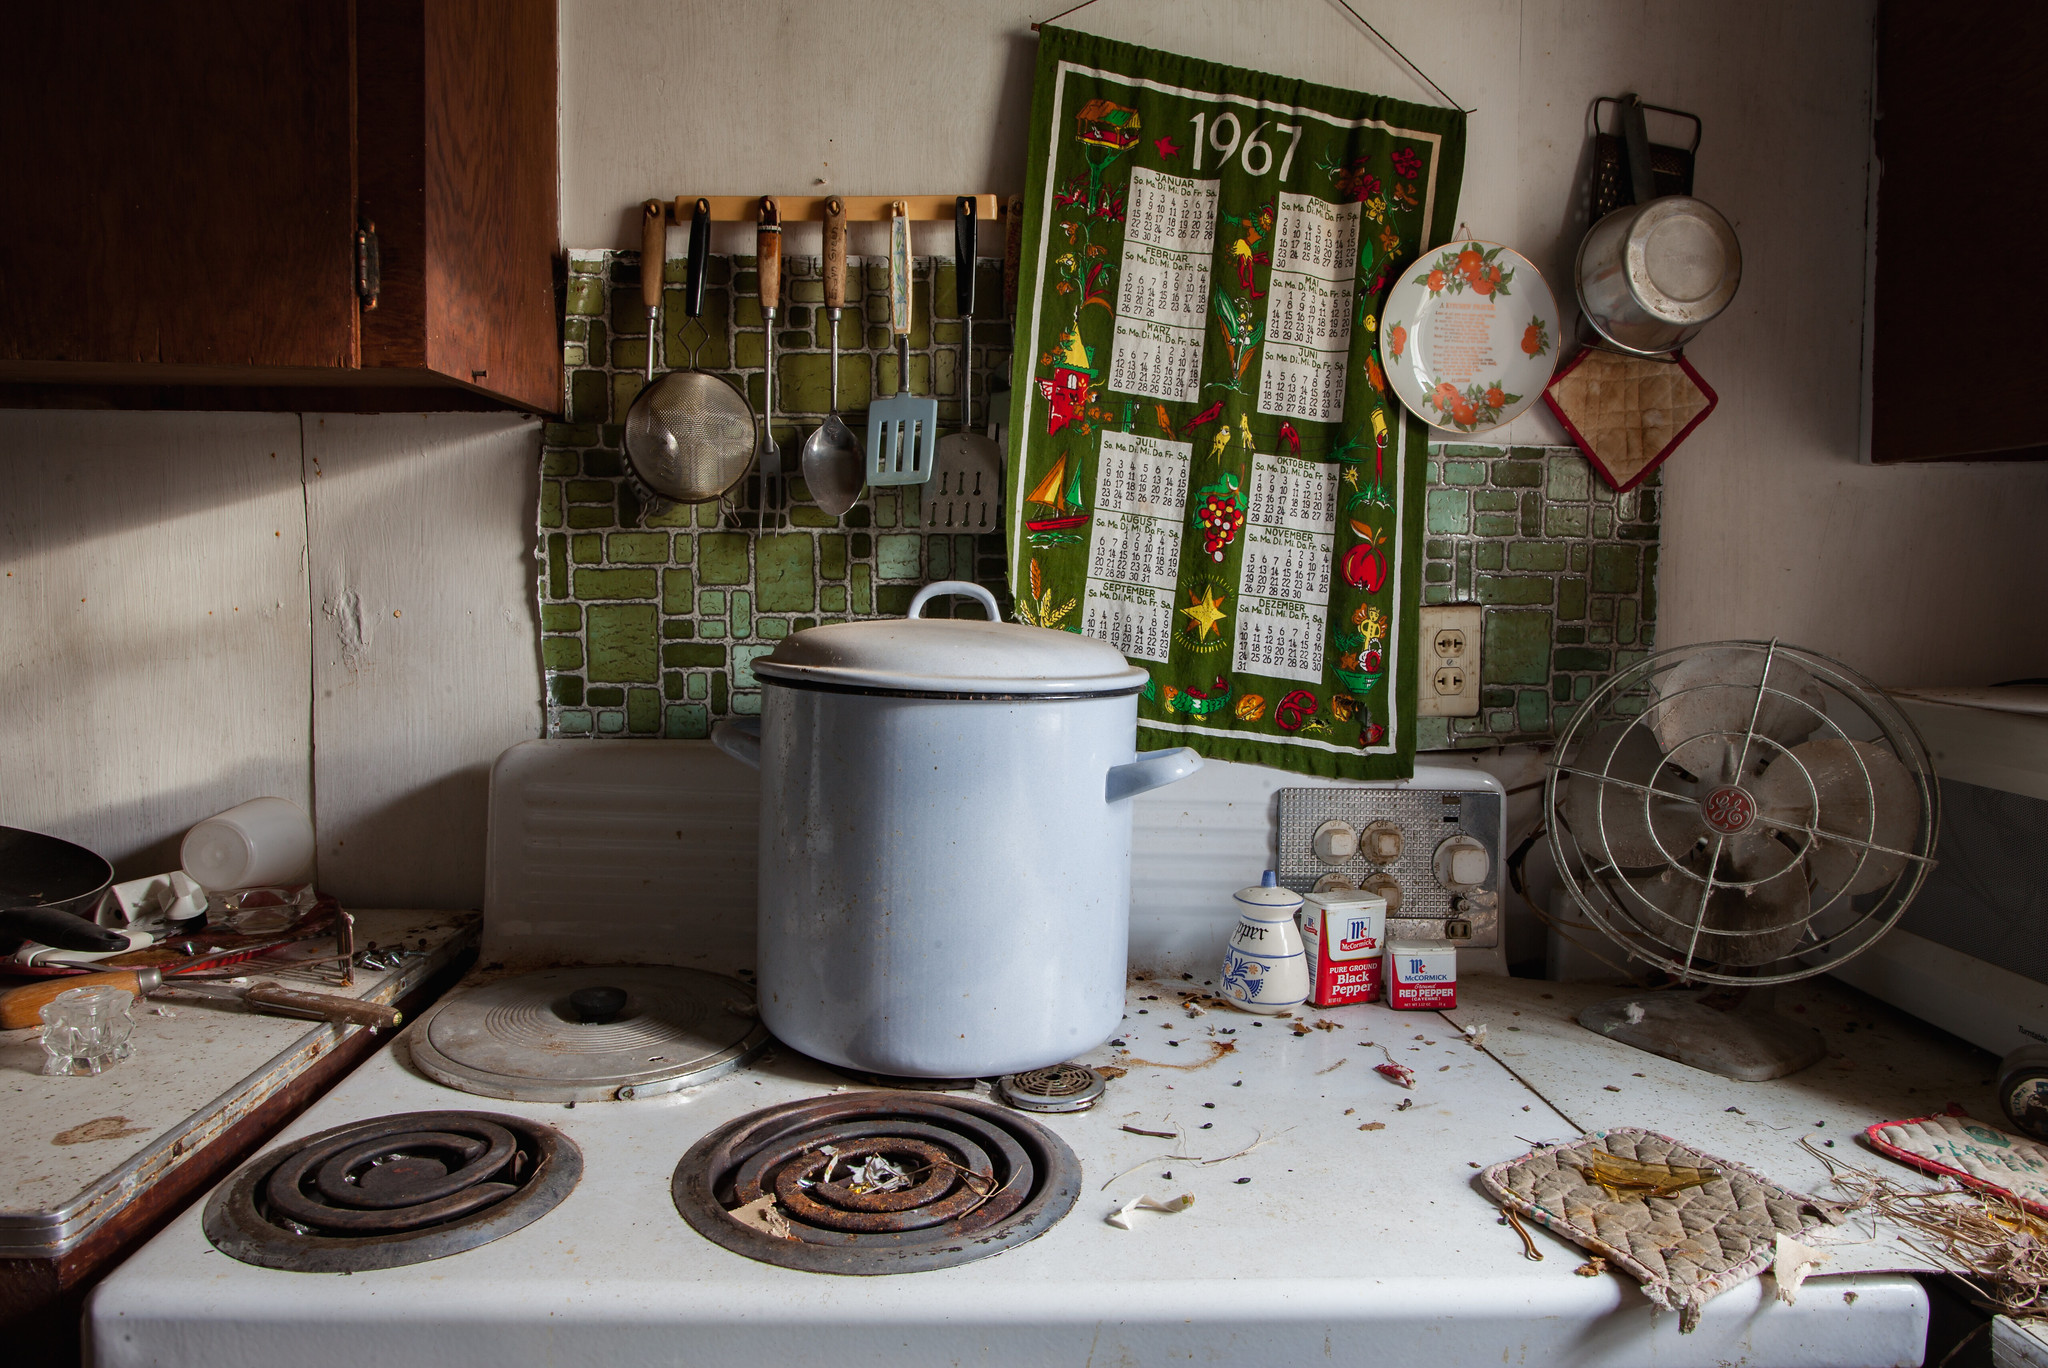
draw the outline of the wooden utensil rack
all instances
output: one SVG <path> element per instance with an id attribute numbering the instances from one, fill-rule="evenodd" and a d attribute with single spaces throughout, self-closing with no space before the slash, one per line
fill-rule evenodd
<path id="1" fill-rule="evenodd" d="M 837 197 L 843 204 L 848 222 L 889 222 L 892 206 L 900 201 L 906 206 L 908 220 L 953 222 L 956 212 L 957 195 L 849 196 L 800 195 L 796 196 L 770 196 L 778 204 L 782 223 L 824 222 L 827 200 Z M 762 196 L 707 196 L 712 222 L 755 223 L 758 219 Z M 662 212 L 667 222 L 682 225 L 692 222 L 697 196 L 677 196 L 671 201 L 647 200 L 642 207 L 645 213 Z M 1006 197 L 991 193 L 977 195 L 979 220 L 990 223 L 998 218 Z"/>

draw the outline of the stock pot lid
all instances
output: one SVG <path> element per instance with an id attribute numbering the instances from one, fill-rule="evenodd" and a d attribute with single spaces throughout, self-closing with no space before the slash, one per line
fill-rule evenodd
<path id="1" fill-rule="evenodd" d="M 773 683 L 852 690 L 941 694 L 1108 695 L 1137 692 L 1149 677 L 1109 644 L 1073 633 L 998 621 L 993 596 L 979 586 L 950 581 L 928 586 L 913 600 L 909 617 L 825 625 L 796 632 L 754 664 L 755 674 Z M 924 603 L 945 593 L 980 599 L 990 620 L 921 618 Z"/>

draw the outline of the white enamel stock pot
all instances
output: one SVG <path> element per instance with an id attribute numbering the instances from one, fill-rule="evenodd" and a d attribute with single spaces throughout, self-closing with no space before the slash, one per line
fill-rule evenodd
<path id="1" fill-rule="evenodd" d="M 711 738 L 722 750 L 762 770 L 758 936 L 760 1016 L 776 1037 L 810 1056 L 858 1070 L 912 1077 L 985 1077 L 1059 1063 L 1100 1044 L 1116 1031 L 1123 1011 L 1130 887 L 1131 797 L 1194 773 L 1202 761 L 1188 748 L 1136 756 L 1136 697 L 1148 677 L 1108 644 L 1077 635 L 1001 622 L 994 596 L 978 585 L 948 580 L 921 589 L 904 619 L 827 625 L 793 634 L 753 667 L 763 686 L 760 724 L 719 723 Z M 989 620 L 921 619 L 923 605 L 940 594 L 979 599 Z"/>

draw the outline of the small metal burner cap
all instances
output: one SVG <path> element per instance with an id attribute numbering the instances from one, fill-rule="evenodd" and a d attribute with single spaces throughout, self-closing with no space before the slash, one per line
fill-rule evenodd
<path id="1" fill-rule="evenodd" d="M 614 1020 L 625 1007 L 628 994 L 622 989 L 611 986 L 592 986 L 574 990 L 569 999 L 571 1010 L 577 1021 L 592 1024 L 605 1024 Z"/>
<path id="2" fill-rule="evenodd" d="M 1091 1108 L 1103 1095 L 1106 1085 L 1104 1076 L 1091 1068 L 1073 1062 L 1004 1076 L 996 1083 L 1000 1099 L 1019 1110 L 1044 1113 L 1078 1112 Z"/>

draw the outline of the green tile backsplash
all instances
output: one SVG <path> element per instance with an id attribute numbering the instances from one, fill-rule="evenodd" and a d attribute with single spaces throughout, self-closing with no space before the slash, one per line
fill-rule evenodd
<path id="1" fill-rule="evenodd" d="M 751 474 L 730 506 L 647 503 L 624 469 L 622 419 L 641 387 L 648 340 L 636 252 L 571 253 L 563 339 L 569 401 L 565 422 L 546 425 L 537 542 L 547 736 L 703 737 L 717 717 L 758 713 L 761 695 L 751 665 L 791 632 L 822 622 L 902 615 L 917 587 L 936 578 L 969 578 L 988 586 L 1009 613 L 1002 536 L 932 533 L 919 526 L 919 488 L 871 490 L 840 520 L 822 513 L 793 476 L 783 524 L 764 529 Z M 1445 444 L 1431 449 L 1424 602 L 1484 604 L 1481 715 L 1420 721 L 1419 747 L 1430 750 L 1548 739 L 1600 677 L 1651 650 L 1660 491 L 1657 475 L 1617 497 L 1574 449 Z M 681 262 L 672 262 L 657 368 L 689 364 L 733 377 L 759 412 L 764 379 L 764 341 L 752 257 L 712 258 L 702 318 L 691 321 L 681 307 Z M 777 439 L 790 454 L 829 408 L 830 336 L 817 258 L 788 258 L 777 325 Z M 841 324 L 841 411 L 859 432 L 869 397 L 896 393 L 898 365 L 887 329 L 884 267 L 857 266 Z M 911 391 L 938 395 L 942 426 L 959 426 L 961 383 L 952 262 L 920 259 L 914 268 Z M 988 380 L 1007 375 L 1009 330 L 998 317 L 1000 272 L 984 261 L 973 360 L 968 380 L 977 421 L 985 421 Z"/>
<path id="2" fill-rule="evenodd" d="M 1418 748 L 1437 749 L 1549 740 L 1601 678 L 1653 650 L 1660 480 L 1657 471 L 1630 492 L 1618 495 L 1596 476 L 1577 449 L 1443 444 L 1431 449 L 1424 566 L 1424 604 L 1477 603 L 1484 606 L 1481 648 L 1481 711 L 1475 718 L 1420 718 Z"/>

